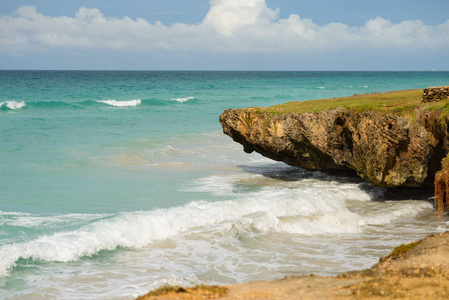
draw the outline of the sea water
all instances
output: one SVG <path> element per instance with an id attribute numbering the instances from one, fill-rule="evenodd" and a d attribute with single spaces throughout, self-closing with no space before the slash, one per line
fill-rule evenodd
<path id="1" fill-rule="evenodd" d="M 257 154 L 245 154 L 240 146 L 222 133 L 218 118 L 224 109 L 257 106 L 268 106 L 295 100 L 306 100 L 449 84 L 449 72 L 179 72 L 86 71 L 0 71 L 0 298 L 8 299 L 130 299 L 163 285 L 227 284 L 278 279 L 288 275 L 336 275 L 346 271 L 370 267 L 395 247 L 447 229 L 448 223 L 435 221 L 431 198 L 411 192 L 395 197 L 387 196 L 387 191 L 356 178 L 338 177 L 294 167 L 270 160 Z"/>

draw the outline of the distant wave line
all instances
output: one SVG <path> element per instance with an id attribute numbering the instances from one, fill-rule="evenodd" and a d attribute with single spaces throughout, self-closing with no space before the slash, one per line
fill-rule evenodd
<path id="1" fill-rule="evenodd" d="M 92 107 L 114 107 L 121 108 L 143 106 L 163 106 L 170 105 L 170 102 L 175 101 L 179 103 L 183 103 L 195 99 L 194 97 L 187 97 L 183 98 L 165 99 L 150 98 L 144 99 L 122 100 L 109 99 L 105 100 L 96 100 L 66 101 L 62 100 L 48 101 L 43 100 L 27 101 L 20 101 L 8 100 L 0 102 L 0 111 L 11 110 L 18 110 L 24 108 L 25 106 L 30 109 L 56 109 L 60 108 L 71 109 L 78 109 Z"/>

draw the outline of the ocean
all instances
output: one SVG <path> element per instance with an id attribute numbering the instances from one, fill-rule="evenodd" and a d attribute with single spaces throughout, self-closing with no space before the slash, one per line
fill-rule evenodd
<path id="1" fill-rule="evenodd" d="M 413 193 L 392 197 L 385 189 L 373 186 L 357 178 L 332 176 L 318 171 L 314 172 L 270 160 L 255 153 L 246 155 L 241 146 L 222 133 L 218 118 L 224 109 L 257 106 L 269 106 L 295 100 L 308 100 L 449 84 L 449 72 L 282 72 L 142 71 L 0 71 L 0 299 L 132 299 L 162 285 L 228 284 L 279 279 L 289 275 L 337 275 L 347 271 L 370 267 L 395 247 L 448 229 L 449 223 L 436 221 L 431 198 Z"/>

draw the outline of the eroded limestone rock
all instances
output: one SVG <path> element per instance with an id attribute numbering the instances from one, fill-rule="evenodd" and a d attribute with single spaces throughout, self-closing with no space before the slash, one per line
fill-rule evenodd
<path id="1" fill-rule="evenodd" d="M 358 111 L 337 108 L 316 113 L 297 114 L 293 113 L 275 114 L 258 113 L 256 109 L 227 109 L 219 118 L 225 133 L 244 146 L 244 151 L 250 153 L 255 151 L 269 158 L 292 165 L 310 169 L 333 170 L 354 170 L 361 177 L 375 185 L 390 187 L 402 186 L 417 187 L 422 185 L 428 176 L 433 176 L 441 166 L 440 162 L 447 152 L 447 127 L 442 126 L 442 121 L 438 114 L 415 109 L 414 115 L 406 117 L 389 112 L 372 110 Z"/>

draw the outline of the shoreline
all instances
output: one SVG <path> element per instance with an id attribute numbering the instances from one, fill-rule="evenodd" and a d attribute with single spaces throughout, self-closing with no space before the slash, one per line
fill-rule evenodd
<path id="1" fill-rule="evenodd" d="M 313 275 L 305 276 L 290 276 L 280 280 L 270 281 L 262 281 L 224 286 L 199 286 L 191 288 L 164 287 L 137 298 L 137 300 L 162 299 L 281 299 L 341 299 L 394 299 L 398 298 L 405 299 L 447 299 L 449 295 L 449 231 L 444 233 L 432 234 L 419 241 L 396 247 L 391 254 L 383 258 L 376 264 L 369 269 L 357 271 L 351 271 L 335 277 L 317 277 Z"/>

